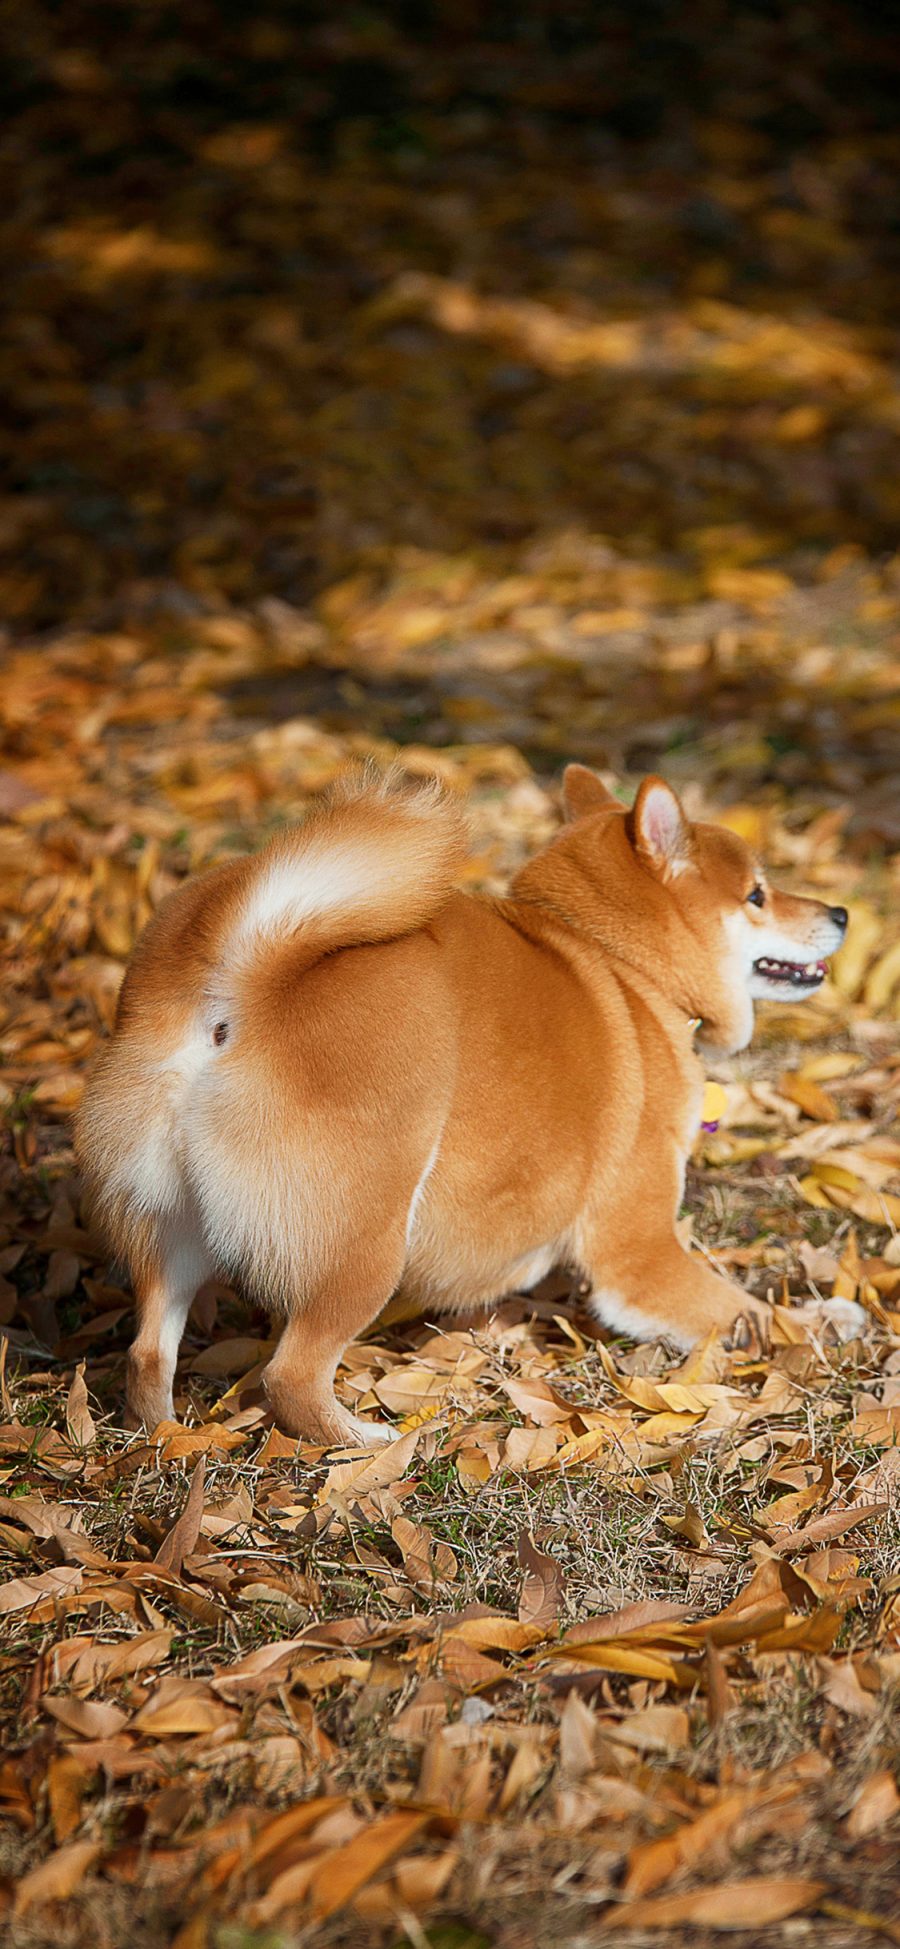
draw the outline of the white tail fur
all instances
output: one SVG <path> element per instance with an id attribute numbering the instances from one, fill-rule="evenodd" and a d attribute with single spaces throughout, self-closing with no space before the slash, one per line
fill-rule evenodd
<path id="1" fill-rule="evenodd" d="M 304 824 L 277 836 L 254 862 L 255 870 L 205 1001 L 224 1011 L 231 1005 L 246 975 L 268 951 L 290 944 L 307 947 L 314 958 L 340 947 L 392 939 L 425 923 L 447 899 L 466 852 L 466 829 L 462 811 L 434 781 L 411 785 L 391 774 L 379 781 L 363 771 L 346 778 Z"/>

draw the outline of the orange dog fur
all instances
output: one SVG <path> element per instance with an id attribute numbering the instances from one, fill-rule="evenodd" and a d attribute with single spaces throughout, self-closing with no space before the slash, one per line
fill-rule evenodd
<path id="1" fill-rule="evenodd" d="M 435 787 L 351 779 L 300 826 L 279 836 L 260 854 L 198 875 L 166 900 L 140 940 L 123 984 L 114 1033 L 94 1066 L 78 1121 L 77 1151 L 90 1198 L 132 1276 L 139 1326 L 129 1359 L 128 1420 L 151 1428 L 173 1414 L 172 1383 L 184 1322 L 198 1286 L 216 1272 L 234 1276 L 285 1321 L 265 1382 L 276 1420 L 289 1431 L 320 1442 L 370 1440 L 389 1431 L 357 1420 L 335 1400 L 333 1377 L 343 1349 L 398 1292 L 432 1315 L 484 1305 L 535 1285 L 553 1265 L 572 1264 L 591 1282 L 593 1310 L 606 1325 L 687 1347 L 711 1329 L 727 1334 L 760 1304 L 679 1245 L 673 1230 L 701 1108 L 703 1077 L 694 1042 L 731 1054 L 750 1040 L 755 996 L 812 993 L 846 928 L 845 911 L 772 891 L 746 843 L 728 830 L 688 821 L 674 792 L 659 778 L 646 779 L 628 813 L 586 767 L 570 766 L 563 785 L 568 824 L 516 877 L 506 899 L 453 892 L 466 847 L 461 810 Z"/>

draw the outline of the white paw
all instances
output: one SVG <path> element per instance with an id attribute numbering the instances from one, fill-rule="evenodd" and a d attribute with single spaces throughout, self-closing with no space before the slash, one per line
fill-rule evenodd
<path id="1" fill-rule="evenodd" d="M 346 1431 L 346 1440 L 368 1448 L 392 1442 L 398 1438 L 400 1430 L 392 1424 L 369 1422 L 355 1416 L 348 1416 L 349 1425 Z"/>
<path id="2" fill-rule="evenodd" d="M 864 1309 L 855 1302 L 842 1297 L 807 1302 L 797 1310 L 800 1319 L 809 1324 L 813 1330 L 831 1326 L 842 1342 L 850 1339 L 866 1329 L 869 1317 Z"/>

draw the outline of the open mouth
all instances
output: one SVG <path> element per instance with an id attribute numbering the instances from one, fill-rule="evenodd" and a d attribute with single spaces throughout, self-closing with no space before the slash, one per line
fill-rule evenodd
<path id="1" fill-rule="evenodd" d="M 753 963 L 754 972 L 774 985 L 788 984 L 799 989 L 809 989 L 819 986 L 824 979 L 827 971 L 825 962 L 821 960 L 801 964 L 762 956 Z"/>

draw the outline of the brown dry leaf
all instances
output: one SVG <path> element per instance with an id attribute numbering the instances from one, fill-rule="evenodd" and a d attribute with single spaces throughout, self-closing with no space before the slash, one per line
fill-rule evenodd
<path id="1" fill-rule="evenodd" d="M 852 1841 L 860 1841 L 871 1833 L 878 1832 L 900 1815 L 900 1796 L 893 1774 L 886 1769 L 881 1769 L 870 1777 L 857 1793 L 851 1810 L 844 1823 L 845 1832 Z"/>
<path id="2" fill-rule="evenodd" d="M 442 1405 L 454 1385 L 452 1377 L 436 1373 L 430 1368 L 401 1364 L 376 1380 L 373 1390 L 380 1402 L 392 1413 L 402 1416 L 414 1414 L 425 1409 L 433 1411 Z M 463 1378 L 456 1382 L 456 1388 L 472 1386 Z"/>
<path id="3" fill-rule="evenodd" d="M 820 1661 L 818 1667 L 823 1695 L 847 1715 L 864 1719 L 872 1719 L 878 1711 L 878 1697 L 861 1685 L 854 1663 L 849 1659 Z"/>
<path id="4" fill-rule="evenodd" d="M 176 1461 L 191 1456 L 202 1456 L 219 1453 L 224 1454 L 243 1445 L 247 1436 L 239 1430 L 224 1428 L 208 1422 L 196 1428 L 183 1428 L 171 1423 L 163 1423 L 153 1432 L 153 1441 L 162 1441 L 161 1457 L 164 1462 Z"/>
<path id="5" fill-rule="evenodd" d="M 13 1900 L 13 1913 L 17 1916 L 24 1915 L 33 1907 L 51 1902 L 67 1900 L 77 1891 L 89 1870 L 103 1853 L 103 1843 L 83 1841 L 70 1843 L 57 1849 L 19 1881 Z"/>
<path id="6" fill-rule="evenodd" d="M 804 1877 L 761 1877 L 724 1883 L 685 1893 L 626 1903 L 603 1916 L 605 1929 L 668 1929 L 687 1924 L 726 1932 L 746 1930 L 749 1921 L 757 1929 L 814 1907 L 827 1888 L 827 1883 Z"/>
<path id="7" fill-rule="evenodd" d="M 46 1696 L 42 1702 L 44 1711 L 66 1730 L 80 1738 L 91 1740 L 112 1739 L 127 1724 L 128 1714 L 115 1705 L 69 1697 Z"/>
<path id="8" fill-rule="evenodd" d="M 442 1894 L 460 1859 L 460 1851 L 454 1847 L 435 1855 L 417 1855 L 397 1862 L 394 1868 L 392 1879 L 397 1894 L 404 1907 L 418 1914 L 425 1910 Z"/>
<path id="9" fill-rule="evenodd" d="M 464 1617 L 450 1624 L 445 1630 L 444 1643 L 463 1643 L 477 1650 L 502 1650 L 516 1653 L 529 1649 L 548 1635 L 546 1629 L 541 1624 L 490 1613 L 484 1616 Z"/>
<path id="10" fill-rule="evenodd" d="M 838 1111 L 833 1099 L 805 1072 L 787 1072 L 779 1078 L 778 1088 L 781 1094 L 797 1105 L 809 1119 L 818 1124 L 831 1123 L 837 1121 Z"/>
<path id="11" fill-rule="evenodd" d="M 81 1823 L 83 1803 L 88 1785 L 95 1769 L 73 1752 L 51 1756 L 47 1770 L 47 1793 L 54 1838 L 58 1846 L 65 1844 Z"/>
<path id="12" fill-rule="evenodd" d="M 85 1377 L 85 1362 L 81 1361 L 76 1368 L 69 1389 L 66 1404 L 66 1423 L 71 1440 L 76 1447 L 88 1448 L 96 1437 L 96 1425 L 90 1412 Z"/>
<path id="13" fill-rule="evenodd" d="M 421 1439 L 421 1428 L 415 1428 L 388 1444 L 380 1445 L 373 1455 L 365 1452 L 361 1456 L 334 1464 L 331 1468 L 319 1496 L 321 1503 L 343 1500 L 352 1493 L 355 1499 L 374 1490 L 388 1487 L 402 1480 L 415 1454 Z"/>
<path id="14" fill-rule="evenodd" d="M 74 1594 L 81 1589 L 83 1574 L 81 1566 L 60 1566 L 33 1577 L 12 1579 L 0 1588 L 0 1613 L 27 1611 L 42 1616 L 52 1614 L 52 1602 Z M 49 1600 L 51 1607 L 49 1613 L 45 1607 Z"/>
<path id="15" fill-rule="evenodd" d="M 63 1648 L 58 1648 L 55 1657 L 56 1668 L 74 1692 L 87 1692 L 99 1686 L 148 1669 L 165 1661 L 171 1650 L 174 1632 L 167 1628 L 157 1628 L 111 1644 L 88 1640 L 71 1641 Z"/>
<path id="16" fill-rule="evenodd" d="M 828 1495 L 833 1487 L 833 1470 L 830 1462 L 826 1462 L 819 1471 L 817 1479 L 804 1488 L 777 1498 L 763 1509 L 757 1519 L 766 1530 L 776 1530 L 781 1526 L 791 1527 L 796 1524 L 798 1518 L 814 1507 Z"/>
<path id="17" fill-rule="evenodd" d="M 448 1545 L 435 1540 L 429 1531 L 421 1525 L 416 1525 L 403 1515 L 395 1517 L 391 1525 L 391 1535 L 403 1557 L 404 1572 L 414 1586 L 428 1594 L 433 1594 L 436 1584 L 452 1581 L 456 1577 L 458 1568 L 456 1557 Z"/>
<path id="18" fill-rule="evenodd" d="M 301 1638 L 277 1640 L 258 1647 L 233 1663 L 220 1668 L 210 1682 L 215 1694 L 230 1702 L 276 1690 L 288 1676 L 292 1667 L 301 1661 L 306 1651 L 306 1639 Z"/>
<path id="19" fill-rule="evenodd" d="M 566 1401 L 547 1383 L 537 1378 L 526 1379 L 510 1377 L 503 1380 L 502 1389 L 517 1410 L 529 1421 L 539 1427 L 547 1427 L 569 1421 L 573 1414 L 572 1404 Z"/>
<path id="20" fill-rule="evenodd" d="M 215 1341 L 192 1358 L 189 1371 L 193 1374 L 215 1378 L 232 1378 L 238 1375 L 245 1377 L 251 1369 L 266 1362 L 274 1351 L 277 1344 L 276 1339 L 260 1340 L 245 1335 L 233 1338 Z"/>
<path id="21" fill-rule="evenodd" d="M 133 1719 L 134 1730 L 154 1739 L 166 1739 L 176 1735 L 191 1736 L 213 1732 L 222 1726 L 236 1725 L 235 1715 L 212 1692 L 208 1686 L 200 1681 L 185 1680 L 174 1677 L 161 1682 Z"/>
<path id="22" fill-rule="evenodd" d="M 266 1819 L 249 1844 L 245 1856 L 245 1867 L 257 1867 L 283 1849 L 288 1844 L 308 1834 L 328 1817 L 346 1807 L 348 1803 L 345 1796 L 318 1796 L 304 1801 Z"/>
<path id="23" fill-rule="evenodd" d="M 503 1450 L 503 1467 L 518 1474 L 545 1467 L 551 1462 L 556 1453 L 558 1438 L 556 1427 L 525 1428 L 516 1426 L 510 1429 Z"/>
<path id="24" fill-rule="evenodd" d="M 690 1719 L 686 1710 L 676 1706 L 658 1704 L 631 1711 L 614 1726 L 607 1727 L 609 1736 L 617 1742 L 643 1752 L 678 1753 L 690 1744 Z"/>
<path id="25" fill-rule="evenodd" d="M 603 1342 L 598 1342 L 597 1351 L 608 1377 L 629 1402 L 650 1412 L 667 1412 L 700 1416 L 717 1407 L 728 1408 L 736 1401 L 734 1391 L 718 1383 L 702 1383 L 688 1384 L 678 1381 L 657 1383 L 643 1378 L 620 1373 Z"/>
<path id="26" fill-rule="evenodd" d="M 193 1551 L 199 1537 L 204 1508 L 205 1456 L 202 1452 L 192 1472 L 189 1493 L 182 1513 L 164 1539 L 157 1552 L 155 1560 L 158 1566 L 176 1576 L 180 1575 L 185 1556 Z"/>
<path id="27" fill-rule="evenodd" d="M 622 1893 L 629 1899 L 647 1895 L 678 1873 L 690 1871 L 726 1844 L 751 1803 L 754 1795 L 747 1789 L 739 1789 L 722 1796 L 694 1820 L 685 1822 L 670 1835 L 641 1844 L 630 1853 Z"/>
<path id="28" fill-rule="evenodd" d="M 560 1720 L 559 1739 L 559 1764 L 562 1777 L 568 1781 L 578 1781 L 594 1770 L 599 1738 L 599 1724 L 594 1713 L 574 1689 L 568 1693 Z"/>
<path id="29" fill-rule="evenodd" d="M 563 1588 L 561 1568 L 555 1558 L 538 1550 L 533 1539 L 526 1531 L 521 1531 L 517 1544 L 518 1563 L 525 1573 L 519 1603 L 519 1622 L 548 1629 L 557 1623 Z"/>
<path id="30" fill-rule="evenodd" d="M 362 1886 L 408 1845 L 413 1836 L 427 1826 L 430 1817 L 427 1813 L 399 1811 L 387 1814 L 376 1820 L 345 1846 L 332 1853 L 318 1866 L 309 1884 L 311 1904 L 317 1919 L 322 1921 L 345 1906 Z"/>
<path id="31" fill-rule="evenodd" d="M 536 1786 L 546 1768 L 546 1753 L 539 1737 L 520 1739 L 503 1783 L 497 1802 L 497 1813 L 502 1814 L 528 1797 Z"/>

